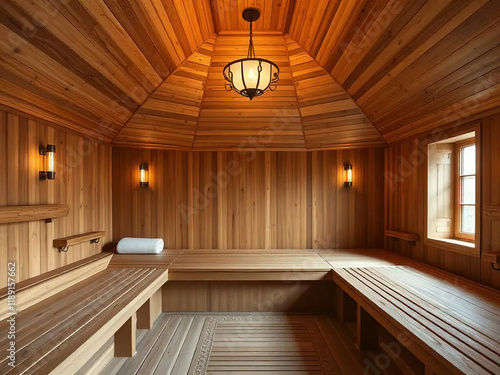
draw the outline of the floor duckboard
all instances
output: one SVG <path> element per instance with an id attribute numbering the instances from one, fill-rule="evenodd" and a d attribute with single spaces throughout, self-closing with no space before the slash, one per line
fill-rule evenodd
<path id="1" fill-rule="evenodd" d="M 131 358 L 113 358 L 100 374 L 105 375 L 167 375 L 208 374 L 212 375 L 305 374 L 322 375 L 345 374 L 363 374 L 377 354 L 357 350 L 351 333 L 337 319 L 327 316 L 234 313 L 216 314 L 171 314 L 163 313 L 150 332 L 139 336 L 137 354 Z M 381 370 L 380 374 L 396 374 L 401 372 L 394 368 Z"/>

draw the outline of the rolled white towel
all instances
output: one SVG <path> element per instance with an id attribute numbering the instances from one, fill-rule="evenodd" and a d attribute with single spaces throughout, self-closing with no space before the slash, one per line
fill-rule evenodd
<path id="1" fill-rule="evenodd" d="M 159 238 L 122 238 L 119 242 L 117 246 L 117 252 L 123 254 L 157 254 L 164 250 L 164 243 L 163 239 Z"/>

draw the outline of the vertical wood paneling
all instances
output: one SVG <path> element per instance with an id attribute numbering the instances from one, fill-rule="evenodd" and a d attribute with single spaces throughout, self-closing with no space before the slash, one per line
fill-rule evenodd
<path id="1" fill-rule="evenodd" d="M 500 289 L 500 273 L 492 270 L 489 264 L 478 257 L 457 253 L 425 244 L 427 217 L 426 211 L 427 207 L 426 201 L 427 179 L 428 167 L 426 158 L 428 139 L 432 138 L 436 141 L 447 138 L 447 132 L 452 136 L 459 130 L 469 131 L 474 130 L 467 125 L 463 125 L 448 130 L 444 129 L 440 132 L 436 132 L 431 136 L 407 140 L 386 148 L 385 186 L 386 216 L 386 229 L 416 233 L 420 235 L 421 240 L 414 247 L 403 241 L 395 239 L 386 238 L 386 247 L 427 263 L 481 283 Z M 482 199 L 481 212 L 485 206 L 500 206 L 500 195 L 498 187 L 500 183 L 500 175 L 498 167 L 500 163 L 500 153 L 497 148 L 500 140 L 500 115 L 494 115 L 484 118 L 481 122 L 481 158 L 482 162 L 481 175 Z M 498 232 L 493 229 L 493 224 L 487 221 L 483 213 L 481 242 L 481 252 L 499 251 L 498 244 L 495 248 L 495 237 L 499 237 Z"/>
<path id="2" fill-rule="evenodd" d="M 5 135 L 0 138 L 0 205 L 7 205 L 7 136 L 6 138 L 7 130 L 7 113 L 0 110 L 0 134 Z M 8 260 L 8 225 L 0 225 L 0 266 L 0 279 L 7 281 L 7 267 L 6 267 Z"/>
<path id="3" fill-rule="evenodd" d="M 339 151 L 313 152 L 312 207 L 312 244 L 313 248 L 359 248 L 375 246 L 383 241 L 382 234 L 383 223 L 379 218 L 382 214 L 380 207 L 380 201 L 383 195 L 383 162 L 383 149 L 371 149 L 366 151 L 347 150 Z M 346 163 L 353 164 L 353 189 L 345 189 L 343 183 L 343 168 Z M 358 220 L 365 217 L 367 220 Z"/>
<path id="4" fill-rule="evenodd" d="M 308 154 L 304 152 L 295 153 L 291 152 L 285 152 L 281 153 L 277 153 L 277 182 L 278 242 L 278 248 L 311 248 L 311 244 L 307 242 L 307 232 L 310 219 L 307 215 L 308 196 L 307 185 L 307 164 Z"/>
<path id="5" fill-rule="evenodd" d="M 190 185 L 194 176 L 187 172 L 193 170 L 193 164 L 191 154 L 189 158 L 187 153 L 174 151 L 166 152 L 155 150 L 146 150 L 113 148 L 113 226 L 116 240 L 126 236 L 145 236 L 152 237 L 161 236 L 164 240 L 166 248 L 188 248 L 191 244 L 188 239 L 188 223 L 194 220 L 192 200 L 188 201 L 188 192 L 192 193 L 193 189 Z M 139 165 L 145 162 L 149 164 L 150 185 L 147 189 L 139 187 Z M 191 176 L 189 181 L 187 175 Z"/>
<path id="6" fill-rule="evenodd" d="M 482 201 L 483 207 L 500 207 L 500 149 L 498 145 L 500 141 L 500 113 L 483 119 L 481 131 L 482 163 L 481 175 L 482 187 Z M 493 252 L 500 251 L 500 220 L 497 218 L 491 219 L 487 217 L 486 213 L 482 212 L 481 230 L 482 228 L 481 244 L 483 252 Z M 490 266 L 487 262 L 481 262 L 481 281 L 500 289 L 500 272 L 492 270 Z"/>
<path id="7" fill-rule="evenodd" d="M 0 111 L 0 205 L 69 204 L 71 213 L 66 217 L 55 219 L 51 224 L 40 221 L 0 225 L 0 287 L 6 286 L 7 261 L 17 261 L 17 281 L 32 277 L 100 252 L 104 244 L 112 238 L 111 185 L 111 147 L 83 137 L 45 126 L 14 114 Z M 95 230 L 103 230 L 107 232 L 105 238 L 98 244 L 92 245 L 88 243 L 71 247 L 68 253 L 61 253 L 51 246 L 53 239 Z M 56 148 L 56 179 L 52 181 L 39 181 L 38 174 L 41 166 L 38 148 L 49 143 L 54 144 Z"/>
<path id="8" fill-rule="evenodd" d="M 142 224 L 150 226 L 148 235 L 164 238 L 166 248 L 218 248 L 241 249 L 285 248 L 368 248 L 381 247 L 383 243 L 383 222 L 380 218 L 383 214 L 383 164 L 384 154 L 382 149 L 317 152 L 191 152 L 113 148 L 113 211 L 114 241 L 126 236 L 143 236 Z M 138 166 L 143 162 L 150 163 L 150 187 L 146 189 L 139 188 Z M 345 162 L 353 163 L 355 173 L 354 188 L 346 189 L 343 185 L 343 166 Z M 130 225 L 135 222 L 144 223 L 139 225 Z"/>

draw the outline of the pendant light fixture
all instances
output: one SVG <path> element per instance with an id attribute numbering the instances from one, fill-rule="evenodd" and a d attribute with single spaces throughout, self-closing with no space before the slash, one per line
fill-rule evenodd
<path id="1" fill-rule="evenodd" d="M 251 101 L 254 97 L 263 95 L 268 90 L 274 91 L 276 88 L 275 84 L 279 81 L 279 67 L 274 62 L 264 59 L 255 57 L 255 52 L 253 42 L 253 22 L 257 21 L 260 17 L 260 10 L 253 8 L 248 8 L 243 11 L 243 19 L 250 23 L 250 38 L 247 58 L 236 60 L 226 65 L 223 72 L 226 83 L 226 89 L 229 91 L 233 90 L 243 96 L 248 97 Z"/>

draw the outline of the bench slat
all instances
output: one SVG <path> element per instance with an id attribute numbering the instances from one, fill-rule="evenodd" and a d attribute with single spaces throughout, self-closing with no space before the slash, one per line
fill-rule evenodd
<path id="1" fill-rule="evenodd" d="M 33 336 L 17 343 L 18 347 L 21 348 L 16 354 L 16 372 L 22 373 L 27 370 L 35 363 L 39 361 L 50 352 L 54 350 L 83 327 L 90 322 L 105 309 L 117 301 L 126 293 L 139 283 L 145 279 L 152 271 L 148 269 L 141 269 L 133 274 L 127 282 L 121 283 L 101 295 L 95 300 L 88 303 L 86 307 L 78 311 L 72 316 L 65 315 L 56 326 L 47 332 L 34 332 Z M 5 362 L 0 365 L 0 373 L 7 374 L 11 369 Z"/>
<path id="2" fill-rule="evenodd" d="M 332 268 L 326 261 L 313 250 L 218 250 L 186 250 L 175 260 L 169 268 L 169 272 L 210 271 L 256 272 L 275 272 L 280 271 L 284 272 L 293 271 L 328 271 Z"/>
<path id="3" fill-rule="evenodd" d="M 53 278 L 62 276 L 64 274 L 76 270 L 84 265 L 94 263 L 99 260 L 104 258 L 107 259 L 107 264 L 112 258 L 112 253 L 102 252 L 69 264 L 50 271 L 44 273 L 40 275 L 22 281 L 16 284 L 16 293 L 21 291 L 32 287 L 36 285 L 47 281 Z M 8 296 L 8 287 L 0 288 L 0 300 Z"/>
<path id="4" fill-rule="evenodd" d="M 460 307 L 458 312 L 466 310 L 471 316 L 475 314 L 482 314 L 481 317 L 488 319 L 494 318 L 493 322 L 497 324 L 500 317 L 500 313 L 499 309 L 500 299 L 499 293 L 483 286 L 479 287 L 474 283 L 464 279 L 455 277 L 451 278 L 446 278 L 440 273 L 436 274 L 432 274 L 412 268 L 400 268 L 399 267 L 384 271 L 389 272 L 396 278 L 418 290 L 422 293 L 436 300 L 441 300 L 445 299 L 447 304 L 452 303 Z M 456 288 L 458 284 L 461 288 Z"/>
<path id="5" fill-rule="evenodd" d="M 397 337 L 403 332 L 402 338 L 409 342 L 411 347 L 409 347 L 416 357 L 426 364 L 426 366 L 431 360 L 436 368 L 442 361 L 442 356 L 429 349 L 429 345 L 420 338 L 421 334 L 426 333 L 426 328 L 417 322 L 411 320 L 407 321 L 406 314 L 394 307 L 369 288 L 366 288 L 343 269 L 335 269 L 333 275 L 334 281 L 364 308 L 383 326 L 394 336 Z M 439 345 L 439 340 L 433 340 L 433 345 Z M 450 349 L 446 343 L 445 346 Z"/>
<path id="6" fill-rule="evenodd" d="M 108 289 L 103 295 L 103 289 L 95 289 L 85 299 L 83 294 L 78 290 L 73 289 L 73 293 L 69 295 L 67 299 L 63 299 L 59 300 L 59 295 L 51 299 L 52 304 L 36 312 L 36 317 L 28 311 L 18 318 L 32 319 L 34 322 L 28 327 L 21 327 L 21 333 L 18 338 L 18 351 L 22 351 L 26 346 L 34 342 L 39 338 L 43 337 L 46 332 L 53 333 L 66 324 L 70 324 L 72 319 L 80 316 L 86 313 L 90 316 L 94 315 L 93 311 L 97 302 L 110 295 L 116 290 Z M 126 276 L 115 279 L 121 284 L 126 282 L 137 274 L 136 273 Z M 101 276 L 105 279 L 109 279 L 109 272 Z M 74 295 L 82 298 L 74 299 Z M 71 302 L 74 306 L 68 306 Z"/>
<path id="7" fill-rule="evenodd" d="M 410 268 L 404 269 L 397 269 L 383 270 L 383 276 L 395 280 L 407 290 L 411 293 L 418 295 L 436 308 L 446 312 L 457 320 L 462 322 L 468 326 L 472 327 L 500 345 L 500 333 L 498 329 L 500 318 L 497 305 L 496 310 L 489 303 L 482 304 L 483 299 L 479 298 L 478 293 L 469 293 L 467 290 L 460 287 L 460 293 L 456 295 L 458 287 L 446 287 L 446 284 L 426 274 L 420 273 Z M 369 270 L 375 273 L 382 273 L 377 270 Z"/>
<path id="8" fill-rule="evenodd" d="M 76 265 L 66 267 L 60 272 L 51 272 L 46 275 L 41 275 L 34 280 L 30 280 L 24 283 L 20 283 L 16 288 L 16 308 L 18 312 L 28 308 L 40 302 L 45 299 L 62 291 L 71 286 L 76 284 L 97 273 L 107 268 L 109 262 L 111 258 L 109 254 L 105 254 L 96 257 L 90 261 L 87 260 L 80 262 Z M 4 298 L 0 300 L 0 320 L 6 319 L 9 313 L 8 306 L 5 300 L 6 296 L 4 293 Z"/>
<path id="9" fill-rule="evenodd" d="M 97 295 L 110 285 L 123 282 L 133 270 L 117 270 L 113 272 L 106 270 L 96 275 L 89 278 L 78 285 L 78 290 L 74 287 L 66 290 L 51 298 L 45 300 L 39 304 L 34 308 L 23 311 L 17 315 L 16 332 L 16 338 L 18 342 L 17 350 L 20 350 L 19 344 L 28 335 L 33 334 L 34 331 L 39 332 L 48 331 L 61 321 L 61 315 L 71 316 L 80 310 L 86 307 L 94 301 Z M 5 320 L 0 323 L 0 347 L 7 344 L 8 340 L 7 336 L 8 324 Z"/>
<path id="10" fill-rule="evenodd" d="M 94 319 L 79 331 L 78 335 L 74 335 L 63 345 L 45 357 L 45 361 L 39 362 L 29 370 L 35 373 L 44 374 L 52 371 L 56 374 L 66 375 L 71 369 L 80 368 L 90 357 L 88 354 L 89 348 L 98 349 L 129 319 L 133 312 L 137 311 L 154 292 L 167 282 L 168 278 L 168 270 L 153 270 L 151 274 L 128 293 L 124 293 L 123 297 L 118 300 L 103 311 Z M 65 359 L 61 362 L 61 358 Z"/>
<path id="11" fill-rule="evenodd" d="M 110 262 L 109 267 L 112 268 L 118 267 L 119 268 L 127 267 L 138 268 L 136 267 L 148 268 L 167 269 L 178 256 L 184 252 L 184 250 L 179 250 L 167 249 L 158 254 L 114 254 Z"/>
<path id="12" fill-rule="evenodd" d="M 317 249 L 317 253 L 325 259 L 329 263 L 332 268 L 343 268 L 376 267 L 382 267 L 404 265 L 409 264 L 410 259 L 391 251 L 376 249 L 351 250 Z"/>
<path id="13" fill-rule="evenodd" d="M 383 275 L 377 275 L 369 269 L 353 269 L 349 271 L 357 275 L 359 280 L 362 280 L 369 284 L 389 301 L 402 310 L 407 311 L 409 319 L 413 319 L 418 321 L 429 330 L 446 341 L 458 351 L 465 355 L 475 362 L 486 368 L 491 367 L 493 363 L 500 363 L 500 357 L 495 351 L 498 344 L 480 332 L 473 329 L 454 317 L 445 310 L 441 310 L 427 301 L 426 299 L 403 288 L 398 283 L 394 283 L 394 279 L 383 279 Z"/>
<path id="14" fill-rule="evenodd" d="M 434 354 L 434 360 L 438 363 L 443 362 L 443 357 L 451 370 L 458 368 L 466 373 L 483 374 L 492 374 L 491 370 L 499 367 L 486 358 L 479 354 L 480 361 L 488 370 L 468 358 L 457 350 L 457 346 L 465 345 L 460 340 L 446 332 L 431 321 L 424 319 L 417 313 L 422 311 L 415 304 L 398 294 L 399 301 L 387 286 L 377 284 L 376 280 L 366 275 L 367 270 L 359 269 L 334 269 L 334 279 L 344 288 L 353 288 L 350 294 L 355 298 L 362 296 L 364 306 L 370 306 L 375 318 L 380 317 L 395 323 L 400 332 L 408 332 L 413 341 L 411 347 L 417 343 L 424 350 L 419 352 L 422 361 L 426 362 L 425 353 Z M 476 355 L 469 346 L 465 351 L 470 355 Z M 377 272 L 384 272 L 383 268 L 377 268 Z M 434 329 L 438 333 L 432 333 L 428 328 Z M 397 284 L 397 280 L 391 279 L 392 283 Z M 407 305 L 402 303 L 402 299 Z"/>

